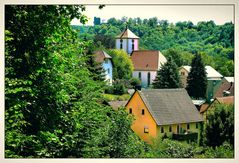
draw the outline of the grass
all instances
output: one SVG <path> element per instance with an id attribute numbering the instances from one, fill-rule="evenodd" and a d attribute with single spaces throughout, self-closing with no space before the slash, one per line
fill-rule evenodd
<path id="1" fill-rule="evenodd" d="M 130 99 L 130 95 L 128 94 L 119 95 L 109 94 L 105 94 L 103 95 L 106 100 L 109 101 L 126 101 Z"/>

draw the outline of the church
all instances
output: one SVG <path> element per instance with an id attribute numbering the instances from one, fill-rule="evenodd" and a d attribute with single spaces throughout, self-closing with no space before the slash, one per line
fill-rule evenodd
<path id="1" fill-rule="evenodd" d="M 138 78 L 141 82 L 142 89 L 143 88 L 147 88 L 151 86 L 155 78 L 156 78 L 157 72 L 160 69 L 161 65 L 167 62 L 166 58 L 162 55 L 160 51 L 156 50 L 139 50 L 139 37 L 135 35 L 132 31 L 129 30 L 127 26 L 126 27 L 126 28 L 122 33 L 117 36 L 116 37 L 116 41 L 115 43 L 116 49 L 121 49 L 125 51 L 130 57 L 132 61 L 134 68 L 132 76 L 135 78 Z"/>

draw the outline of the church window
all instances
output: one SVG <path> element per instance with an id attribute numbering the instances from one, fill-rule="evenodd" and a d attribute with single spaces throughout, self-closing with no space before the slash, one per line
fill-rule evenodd
<path id="1" fill-rule="evenodd" d="M 148 78 L 148 87 L 150 84 L 150 72 L 149 71 L 147 76 Z"/>

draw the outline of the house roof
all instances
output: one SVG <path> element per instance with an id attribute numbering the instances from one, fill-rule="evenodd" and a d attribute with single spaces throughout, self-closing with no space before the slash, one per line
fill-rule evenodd
<path id="1" fill-rule="evenodd" d="M 231 82 L 234 83 L 234 77 L 224 77 L 227 82 Z"/>
<path id="2" fill-rule="evenodd" d="M 226 76 L 222 83 L 217 89 L 215 94 L 214 97 L 223 97 L 226 92 L 228 92 L 230 96 L 233 96 L 234 94 L 234 77 L 229 77 L 229 79 L 226 79 Z"/>
<path id="3" fill-rule="evenodd" d="M 127 27 L 122 33 L 115 37 L 120 39 L 129 38 L 134 38 L 138 39 L 140 37 L 136 36 L 132 31 L 130 31 Z"/>
<path id="4" fill-rule="evenodd" d="M 218 103 L 227 104 L 234 104 L 234 96 L 226 96 L 224 97 L 216 97 L 215 100 L 216 101 L 220 102 Z"/>
<path id="5" fill-rule="evenodd" d="M 139 91 L 138 91 L 141 97 L 148 109 L 155 121 L 156 121 L 157 125 L 163 125 L 172 124 L 183 123 L 198 122 L 203 121 L 203 117 L 200 114 L 187 93 L 185 89 L 147 89 Z"/>
<path id="6" fill-rule="evenodd" d="M 212 104 L 216 102 L 216 101 L 221 104 L 229 104 L 227 105 L 232 104 L 234 104 L 234 96 L 227 96 L 225 97 L 216 97 L 213 102 L 209 105 L 210 104 L 205 104 L 205 106 L 200 108 L 200 113 L 202 113 L 206 111 L 210 108 Z"/>
<path id="7" fill-rule="evenodd" d="M 112 108 L 116 110 L 120 107 L 124 107 L 126 105 L 127 101 L 112 101 L 108 102 L 108 103 Z"/>
<path id="8" fill-rule="evenodd" d="M 95 56 L 96 63 L 97 62 L 98 62 L 102 63 L 104 60 L 105 59 L 111 59 L 112 57 L 106 53 L 106 52 L 102 50 L 99 50 L 94 52 Z"/>
<path id="9" fill-rule="evenodd" d="M 219 78 L 224 77 L 222 75 L 213 68 L 210 66 L 205 66 L 206 71 L 207 75 L 207 78 Z M 191 66 L 182 66 L 183 68 L 189 72 L 190 72 Z"/>
<path id="10" fill-rule="evenodd" d="M 205 103 L 201 105 L 200 108 L 200 113 L 202 113 L 206 111 L 208 109 L 209 105 L 208 103 Z"/>
<path id="11" fill-rule="evenodd" d="M 138 51 L 133 51 L 131 56 L 131 60 L 132 60 L 134 66 L 134 70 L 149 71 L 157 71 L 163 63 L 167 62 L 166 58 L 162 55 L 160 51 L 154 50 L 136 50 Z"/>

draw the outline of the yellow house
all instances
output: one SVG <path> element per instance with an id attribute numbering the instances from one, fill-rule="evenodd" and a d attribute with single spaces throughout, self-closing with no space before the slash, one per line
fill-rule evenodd
<path id="1" fill-rule="evenodd" d="M 166 134 L 169 136 L 171 134 L 186 134 L 192 132 L 198 132 L 199 122 L 203 122 L 203 118 L 195 107 L 185 89 L 147 89 L 139 91 L 139 90 L 135 91 L 126 105 L 126 108 L 129 113 L 134 115 L 135 119 L 131 127 L 134 132 L 143 140 L 150 143 L 151 142 L 151 138 L 155 138 L 157 136 L 162 136 Z"/>

